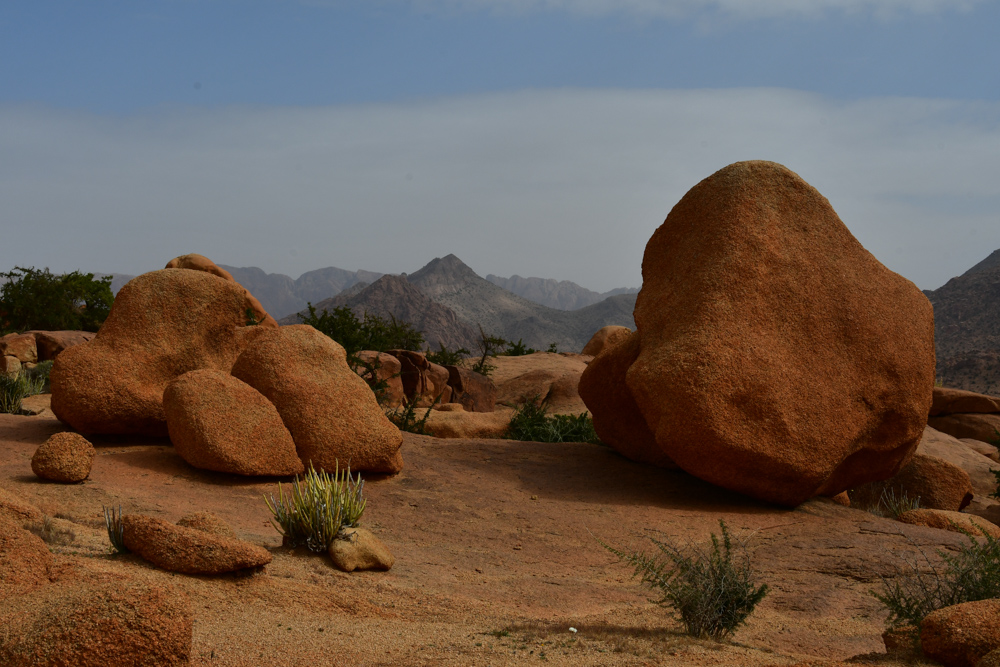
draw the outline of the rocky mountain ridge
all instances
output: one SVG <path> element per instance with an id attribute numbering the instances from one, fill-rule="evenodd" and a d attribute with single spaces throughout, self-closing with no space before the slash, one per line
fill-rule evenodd
<path id="1" fill-rule="evenodd" d="M 590 290 L 570 281 L 531 277 L 525 278 L 515 274 L 507 278 L 488 273 L 486 280 L 530 301 L 561 310 L 576 310 L 599 302 L 613 296 L 637 293 L 639 288 L 622 287 L 601 293 Z"/>
<path id="2" fill-rule="evenodd" d="M 1000 249 L 959 276 L 954 278 L 936 290 L 925 292 L 934 307 L 938 378 L 947 386 L 991 394 L 1000 393 Z"/>

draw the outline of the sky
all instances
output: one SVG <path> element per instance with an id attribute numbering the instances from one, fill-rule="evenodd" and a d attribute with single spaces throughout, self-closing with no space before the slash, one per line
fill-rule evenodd
<path id="1" fill-rule="evenodd" d="M 852 233 L 879 260 L 925 289 L 935 289 L 1000 247 L 1000 0 L 86 0 L 8 0 L 0 4 L 0 272 L 17 266 L 136 274 L 160 268 L 174 256 L 197 251 L 220 263 L 291 275 L 329 266 L 384 272 L 413 272 L 434 258 L 454 253 L 479 273 L 567 279 L 597 291 L 640 286 L 642 253 L 647 240 L 687 189 L 729 163 L 749 159 L 777 160 L 824 193 Z"/>

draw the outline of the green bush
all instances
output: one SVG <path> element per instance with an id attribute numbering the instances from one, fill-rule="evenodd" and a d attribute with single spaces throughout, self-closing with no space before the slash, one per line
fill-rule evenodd
<path id="1" fill-rule="evenodd" d="M 535 353 L 537 350 L 527 346 L 523 343 L 523 339 L 519 339 L 516 343 L 511 341 L 507 341 L 507 347 L 501 354 L 504 356 L 523 356 Z"/>
<path id="2" fill-rule="evenodd" d="M 22 370 L 15 375 L 8 375 L 0 372 L 0 413 L 17 414 L 21 411 L 23 398 L 41 393 L 45 387 L 46 379 L 41 377 L 35 377 Z"/>
<path id="3" fill-rule="evenodd" d="M 920 508 L 920 497 L 911 498 L 902 490 L 897 493 L 893 488 L 881 483 L 871 483 L 851 490 L 847 493 L 851 503 L 851 507 L 872 513 L 877 516 L 898 519 L 903 513 Z"/>
<path id="4" fill-rule="evenodd" d="M 415 400 L 410 400 L 403 406 L 385 412 L 388 419 L 401 431 L 424 435 L 429 435 L 426 429 L 426 425 L 433 406 L 428 407 L 422 418 L 416 417 L 416 411 Z"/>
<path id="5" fill-rule="evenodd" d="M 689 635 L 723 640 L 743 624 L 769 590 L 766 584 L 755 586 L 756 578 L 745 543 L 733 540 L 724 521 L 720 520 L 721 539 L 712 532 L 710 550 L 689 545 L 684 549 L 669 541 L 660 541 L 650 538 L 660 552 L 652 556 L 637 551 L 627 552 L 616 549 L 600 541 L 601 545 L 620 559 L 635 567 L 633 576 L 640 577 L 643 584 L 659 591 L 661 597 L 655 603 L 673 607 Z"/>
<path id="6" fill-rule="evenodd" d="M 278 487 L 278 499 L 265 497 L 265 502 L 275 518 L 271 521 L 283 536 L 285 545 L 293 547 L 303 544 L 316 553 L 326 551 L 344 527 L 356 527 L 367 503 L 362 494 L 364 483 L 359 474 L 353 480 L 349 469 L 342 471 L 337 468 L 332 476 L 325 471 L 317 472 L 310 462 L 309 468 L 302 477 L 296 476 L 287 500 L 279 482 Z"/>
<path id="7" fill-rule="evenodd" d="M 883 592 L 870 591 L 890 611 L 886 623 L 891 626 L 908 625 L 918 627 L 926 615 L 938 609 L 962 603 L 1000 597 L 1000 541 L 988 535 L 979 537 L 962 530 L 968 541 L 954 554 L 938 551 L 941 563 L 936 565 L 932 563 L 925 553 L 921 552 L 925 567 L 921 569 L 914 563 L 907 563 L 909 571 L 890 580 L 882 576 Z"/>
<path id="8" fill-rule="evenodd" d="M 126 553 L 129 551 L 124 542 L 124 536 L 123 517 L 120 504 L 116 512 L 114 507 L 103 507 L 105 522 L 110 543 L 110 549 L 112 553 L 121 554 Z"/>
<path id="9" fill-rule="evenodd" d="M 428 361 L 444 366 L 450 366 L 459 364 L 462 361 L 470 354 L 469 350 L 462 348 L 452 351 L 448 350 L 443 344 L 439 342 L 439 351 L 433 352 L 428 350 L 426 354 Z"/>
<path id="10" fill-rule="evenodd" d="M 349 360 L 363 350 L 370 350 L 382 352 L 392 349 L 400 349 L 418 351 L 424 341 L 422 333 L 406 322 L 400 322 L 390 315 L 388 319 L 366 312 L 362 319 L 358 319 L 350 308 L 346 306 L 334 308 L 332 312 L 325 309 L 319 315 L 311 303 L 307 304 L 308 315 L 298 315 L 300 321 L 313 327 L 330 337 L 344 347 Z"/>
<path id="11" fill-rule="evenodd" d="M 76 330 L 97 331 L 109 314 L 114 298 L 110 288 L 111 276 L 95 279 L 93 275 L 76 272 L 54 276 L 48 269 L 38 270 L 31 268 L 15 267 L 12 271 L 0 274 L 6 281 L 0 287 L 0 333 L 17 332 L 33 329 L 42 330 Z"/>
<path id="12" fill-rule="evenodd" d="M 33 368 L 25 369 L 24 372 L 31 384 L 32 395 L 43 393 L 48 393 L 50 389 L 50 376 L 52 367 L 54 362 L 50 359 L 36 364 Z"/>
<path id="13" fill-rule="evenodd" d="M 540 442 L 580 442 L 601 444 L 593 426 L 593 420 L 587 412 L 576 415 L 547 415 L 544 402 L 539 401 L 539 396 L 528 400 L 524 399 L 517 405 L 506 430 L 504 438 L 514 440 Z"/>

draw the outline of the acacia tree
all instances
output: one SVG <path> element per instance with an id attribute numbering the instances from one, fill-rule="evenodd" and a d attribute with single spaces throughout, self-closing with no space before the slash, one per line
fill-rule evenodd
<path id="1" fill-rule="evenodd" d="M 77 271 L 56 276 L 47 269 L 39 270 L 33 268 L 14 267 L 10 272 L 0 273 L 0 278 L 5 280 L 0 287 L 0 332 L 4 333 L 31 330 L 82 330 L 96 332 L 109 314 L 114 298 L 110 288 L 111 276 L 95 279 L 92 273 L 83 274 Z"/>

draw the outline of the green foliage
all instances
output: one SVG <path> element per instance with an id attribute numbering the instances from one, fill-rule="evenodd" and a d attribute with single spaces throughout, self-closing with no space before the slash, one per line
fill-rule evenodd
<path id="1" fill-rule="evenodd" d="M 724 521 L 720 520 L 721 539 L 712 532 L 710 550 L 689 545 L 684 549 L 669 541 L 660 541 L 650 538 L 660 552 L 651 556 L 639 551 L 625 552 L 614 548 L 599 540 L 601 545 L 620 559 L 635 567 L 633 576 L 640 577 L 643 584 L 660 592 L 661 596 L 655 603 L 673 607 L 689 635 L 697 637 L 709 637 L 719 640 L 726 638 L 742 625 L 769 590 L 766 584 L 755 586 L 755 576 L 745 542 L 734 542 Z"/>
<path id="2" fill-rule="evenodd" d="M 105 522 L 110 543 L 110 549 L 112 553 L 123 554 L 129 551 L 124 542 L 124 531 L 122 510 L 120 504 L 116 512 L 113 506 L 109 508 L 102 505 L 104 513 Z"/>
<path id="3" fill-rule="evenodd" d="M 0 333 L 30 330 L 76 330 L 97 331 L 109 314 L 114 298 L 110 288 L 111 277 L 95 279 L 92 273 L 84 274 L 76 271 L 61 275 L 53 275 L 48 268 L 41 270 L 30 268 L 16 267 L 9 272 L 0 274 L 6 281 L 0 288 Z"/>
<path id="4" fill-rule="evenodd" d="M 546 351 L 550 353 L 558 353 L 557 343 L 553 342 L 551 343 L 550 343 Z"/>
<path id="5" fill-rule="evenodd" d="M 524 356 L 538 352 L 534 348 L 530 348 L 523 343 L 523 339 L 519 339 L 516 343 L 511 341 L 507 341 L 507 347 L 502 353 L 503 356 Z"/>
<path id="6" fill-rule="evenodd" d="M 293 547 L 304 544 L 314 552 L 326 552 L 343 527 L 356 527 L 367 503 L 362 494 L 364 483 L 359 474 L 352 480 L 349 467 L 346 471 L 339 471 L 339 465 L 332 476 L 325 471 L 316 472 L 310 461 L 309 468 L 301 479 L 297 475 L 287 499 L 279 482 L 278 487 L 278 499 L 265 497 L 265 501 L 274 518 L 272 522 L 284 538 L 284 544 Z"/>
<path id="7" fill-rule="evenodd" d="M 257 318 L 253 310 L 249 307 L 245 309 L 245 320 L 246 326 L 255 326 L 260 324 L 260 322 Z"/>
<path id="8" fill-rule="evenodd" d="M 954 555 L 938 550 L 941 563 L 936 565 L 921 551 L 925 567 L 921 569 L 914 563 L 907 563 L 910 571 L 892 579 L 882 578 L 883 592 L 870 591 L 890 612 L 886 623 L 892 626 L 909 625 L 918 627 L 926 615 L 938 609 L 962 603 L 1000 597 L 1000 541 L 988 535 L 980 537 L 961 530 L 968 540 Z"/>
<path id="9" fill-rule="evenodd" d="M 36 364 L 33 368 L 25 369 L 23 371 L 28 378 L 31 385 L 31 395 L 44 393 L 48 393 L 50 388 L 50 376 L 52 367 L 54 362 L 50 359 Z"/>
<path id="10" fill-rule="evenodd" d="M 406 322 L 399 322 L 393 316 L 388 319 L 366 312 L 360 321 L 348 306 L 337 307 L 331 312 L 324 309 L 321 314 L 317 314 L 315 307 L 308 302 L 308 316 L 299 315 L 300 322 L 312 326 L 337 342 L 344 347 L 349 360 L 363 350 L 370 350 L 382 352 L 392 349 L 400 349 L 418 351 L 424 341 L 422 333 Z"/>
<path id="11" fill-rule="evenodd" d="M 920 497 L 911 498 L 907 496 L 906 492 L 901 490 L 897 493 L 894 488 L 878 483 L 872 483 L 850 490 L 848 494 L 852 508 L 863 510 L 878 516 L 897 519 L 904 513 L 911 510 L 920 509 Z"/>
<path id="12" fill-rule="evenodd" d="M 530 400 L 524 399 L 518 404 L 510 421 L 504 437 L 513 440 L 540 442 L 581 442 L 601 444 L 593 426 L 593 420 L 587 412 L 576 415 L 546 415 L 545 403 L 536 396 Z"/>
<path id="13" fill-rule="evenodd" d="M 407 402 L 405 406 L 386 411 L 387 418 L 401 431 L 424 435 L 429 435 L 426 429 L 426 425 L 433 406 L 428 407 L 422 418 L 416 417 L 416 401 L 412 400 Z"/>
<path id="14" fill-rule="evenodd" d="M 480 324 L 480 338 L 477 342 L 477 346 L 481 355 L 480 359 L 472 366 L 472 370 L 483 375 L 488 376 L 497 367 L 493 364 L 489 363 L 488 359 L 496 356 L 501 353 L 508 344 L 508 341 L 501 337 L 486 334 Z"/>
<path id="15" fill-rule="evenodd" d="M 25 397 L 42 393 L 46 383 L 46 378 L 33 376 L 23 370 L 12 376 L 0 372 L 0 413 L 11 414 L 19 414 L 22 408 L 22 402 Z"/>
<path id="16" fill-rule="evenodd" d="M 439 342 L 439 351 L 435 352 L 428 351 L 425 356 L 430 362 L 445 366 L 456 365 L 469 355 L 470 351 L 464 348 L 460 348 L 450 352 L 443 344 Z"/>

